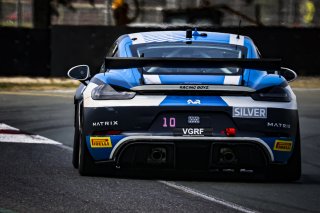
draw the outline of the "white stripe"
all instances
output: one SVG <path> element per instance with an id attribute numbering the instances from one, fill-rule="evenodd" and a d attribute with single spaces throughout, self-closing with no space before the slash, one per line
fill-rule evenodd
<path id="1" fill-rule="evenodd" d="M 253 213 L 258 212 L 250 209 L 231 202 L 223 200 L 224 199 L 219 198 L 209 195 L 203 193 L 187 187 L 180 185 L 177 184 L 173 182 L 163 181 L 157 181 L 168 186 L 182 191 L 192 195 L 195 196 L 200 197 L 204 199 L 221 205 L 244 213 Z"/>
<path id="2" fill-rule="evenodd" d="M 244 46 L 244 36 L 239 36 L 239 37 L 238 39 L 238 35 L 231 34 L 229 39 L 229 43 L 232 44 Z"/>
<path id="3" fill-rule="evenodd" d="M 0 130 L 14 130 L 19 131 L 19 129 L 12 127 L 3 123 L 0 123 Z"/>
<path id="4" fill-rule="evenodd" d="M 55 144 L 60 145 L 61 143 L 49 139 L 38 135 L 34 135 L 20 134 L 6 134 L 8 133 L 2 134 L 0 132 L 0 142 L 4 142 L 11 143 L 9 142 L 18 143 L 28 143 L 47 144 Z M 12 127 L 3 123 L 0 123 L 0 130 L 12 130 L 19 131 L 19 129 Z"/>
<path id="5" fill-rule="evenodd" d="M 62 144 L 58 142 L 57 142 L 41 136 L 37 135 L 33 135 L 17 134 L 0 134 L 0 142 L 17 143 L 24 143 L 43 144 Z"/>
<path id="6" fill-rule="evenodd" d="M 133 34 L 129 34 L 130 39 L 132 40 L 132 44 L 136 44 L 145 43 L 145 40 L 142 34 L 140 33 L 131 33 Z"/>
<path id="7" fill-rule="evenodd" d="M 0 142 L 13 143 L 27 143 L 46 144 L 54 144 L 58 145 L 62 144 L 58 142 L 41 136 L 40 135 L 36 135 L 18 134 L 6 134 L 8 133 L 2 134 L 0 132 Z M 12 130 L 19 131 L 19 129 L 12 127 L 3 123 L 0 123 L 0 130 Z"/>
<path id="8" fill-rule="evenodd" d="M 239 85 L 240 77 L 241 76 L 225 76 L 224 81 L 224 85 Z"/>
<path id="9" fill-rule="evenodd" d="M 159 75 L 144 75 L 143 78 L 144 76 L 144 80 L 146 84 L 161 84 L 161 81 Z"/>
<path id="10" fill-rule="evenodd" d="M 221 96 L 222 99 L 226 102 L 228 106 L 237 107 L 265 107 L 274 108 L 291 109 L 296 110 L 297 108 L 297 104 L 295 100 L 293 100 L 290 102 L 278 102 L 260 101 L 256 101 L 254 100 L 250 97 L 246 97 L 228 96 Z"/>

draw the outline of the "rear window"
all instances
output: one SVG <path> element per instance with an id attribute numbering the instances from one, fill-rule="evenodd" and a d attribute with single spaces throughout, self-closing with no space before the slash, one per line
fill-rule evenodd
<path id="1" fill-rule="evenodd" d="M 187 44 L 184 42 L 161 42 L 157 43 L 152 43 L 132 45 L 133 56 L 138 57 L 143 57 L 147 58 L 151 57 L 172 58 L 245 58 L 247 51 L 245 47 L 236 45 L 226 44 L 195 42 L 191 44 Z M 155 74 L 171 74 L 169 73 L 176 74 L 182 73 L 185 74 L 236 74 L 241 70 L 238 68 L 225 67 L 223 68 L 170 68 L 148 67 L 144 68 L 144 73 Z"/>

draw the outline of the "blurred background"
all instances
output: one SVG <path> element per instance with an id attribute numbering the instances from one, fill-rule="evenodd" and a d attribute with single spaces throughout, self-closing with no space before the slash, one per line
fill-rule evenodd
<path id="1" fill-rule="evenodd" d="M 316 53 L 320 48 L 320 16 L 320 0 L 183 0 L 0 0 L 0 39 L 1 53 L 0 76 L 7 76 L 19 75 L 28 76 L 64 76 L 69 68 L 78 64 L 89 64 L 94 72 L 98 69 L 102 62 L 108 47 L 122 34 L 142 31 L 184 29 L 197 27 L 202 30 L 237 33 L 239 29 L 239 23 L 241 19 L 240 33 L 251 37 L 256 43 L 264 57 L 282 57 L 285 65 L 294 69 L 300 74 L 307 75 L 317 75 L 320 70 L 320 55 Z"/>
<path id="2" fill-rule="evenodd" d="M 2 0 L 0 4 L 0 20 L 1 26 L 20 27 L 39 27 L 44 28 L 53 25 L 98 25 L 109 26 L 129 24 L 143 26 L 143 25 L 166 24 L 183 25 L 187 24 L 225 26 L 237 26 L 241 18 L 243 26 L 275 26 L 298 27 L 316 27 L 320 25 L 319 12 L 320 0 L 211 0 L 105 0 Z M 128 20 L 120 16 L 127 16 Z M 115 17 L 115 13 L 118 13 L 118 17 Z"/>

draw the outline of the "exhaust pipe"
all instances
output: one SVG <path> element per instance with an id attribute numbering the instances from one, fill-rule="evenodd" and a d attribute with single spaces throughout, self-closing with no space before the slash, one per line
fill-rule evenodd
<path id="1" fill-rule="evenodd" d="M 166 161 L 166 150 L 165 148 L 161 148 L 157 147 L 158 148 L 153 148 L 150 153 L 148 160 L 149 163 L 165 163 Z"/>
<path id="2" fill-rule="evenodd" d="M 236 161 L 236 157 L 232 149 L 228 148 L 221 148 L 220 151 L 220 162 L 223 163 L 235 163 Z"/>
<path id="3" fill-rule="evenodd" d="M 151 153 L 151 159 L 155 161 L 161 160 L 163 157 L 163 152 L 160 151 L 162 150 L 153 150 Z"/>

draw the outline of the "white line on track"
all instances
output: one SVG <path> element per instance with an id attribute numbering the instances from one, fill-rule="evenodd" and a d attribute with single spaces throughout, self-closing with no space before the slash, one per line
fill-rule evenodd
<path id="1" fill-rule="evenodd" d="M 203 193 L 187 187 L 174 183 L 175 182 L 161 181 L 157 181 L 168 186 L 182 191 L 192 195 L 195 196 L 200 197 L 207 200 L 221 205 L 235 210 L 240 212 L 247 213 L 257 213 L 257 211 L 253 210 L 250 209 L 231 202 L 209 195 Z"/>
<path id="2" fill-rule="evenodd" d="M 61 148 L 72 152 L 73 150 L 74 149 L 61 143 L 47 138 L 39 135 L 31 135 L 22 133 L 19 129 L 16 128 L 3 123 L 0 123 L 0 142 L 7 143 L 20 143 L 39 144 L 49 144 L 56 145 Z M 11 131 L 11 133 L 1 133 L 1 131 Z"/>
<path id="3" fill-rule="evenodd" d="M 54 144 L 58 145 L 62 143 L 60 143 L 38 135 L 34 135 L 16 134 L 0 134 L 0 142 L 13 143 L 23 143 L 42 144 Z"/>
<path id="4" fill-rule="evenodd" d="M 13 127 L 5 124 L 4 123 L 0 123 L 0 130 L 12 130 L 19 131 L 19 129 Z"/>
<path id="5" fill-rule="evenodd" d="M 15 128 L 3 123 L 0 123 L 0 142 L 11 143 L 22 143 L 41 144 L 50 144 L 61 145 L 61 143 L 47 138 L 39 135 L 26 134 L 20 131 L 19 129 Z"/>

